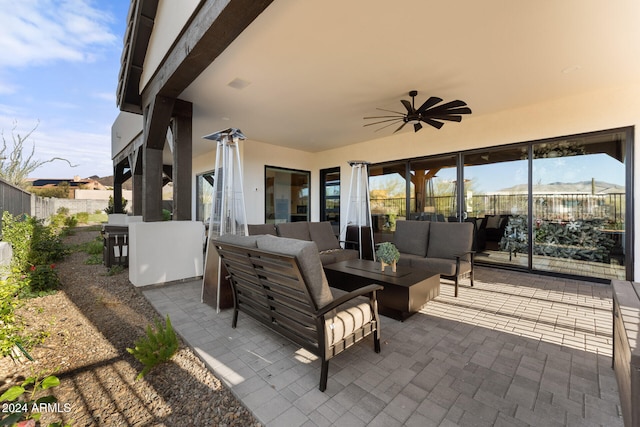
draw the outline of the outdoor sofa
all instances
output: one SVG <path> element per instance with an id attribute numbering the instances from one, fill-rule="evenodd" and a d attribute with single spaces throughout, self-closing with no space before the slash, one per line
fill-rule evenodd
<path id="1" fill-rule="evenodd" d="M 342 261 L 359 258 L 359 253 L 358 249 L 343 248 L 334 233 L 331 223 L 327 221 L 321 222 L 291 222 L 276 224 L 248 224 L 249 235 L 272 235 L 282 237 L 307 241 L 313 241 L 317 246 L 322 264 L 327 265 Z"/>
<path id="2" fill-rule="evenodd" d="M 420 268 L 440 273 L 441 276 L 455 280 L 455 296 L 458 296 L 459 279 L 469 276 L 472 287 L 474 278 L 474 257 L 475 253 L 472 249 L 474 238 L 474 224 L 470 222 L 439 222 L 406 220 L 396 222 L 396 228 L 393 238 L 393 242 L 400 252 L 399 265 L 406 265 L 415 268 Z"/>
<path id="3" fill-rule="evenodd" d="M 326 388 L 329 360 L 372 333 L 375 352 L 380 352 L 380 328 L 376 297 L 376 291 L 383 289 L 380 285 L 368 285 L 349 293 L 329 287 L 315 244 L 309 241 L 276 237 L 270 235 L 248 236 L 224 235 L 212 241 L 228 273 L 232 287 L 234 300 L 233 329 L 237 326 L 239 312 L 246 313 L 263 324 L 306 349 L 321 359 L 321 374 L 319 388 L 323 392 Z"/>

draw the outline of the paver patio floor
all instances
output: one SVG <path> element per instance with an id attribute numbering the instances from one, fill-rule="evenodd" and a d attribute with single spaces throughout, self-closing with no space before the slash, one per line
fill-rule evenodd
<path id="1" fill-rule="evenodd" d="M 231 327 L 232 310 L 216 311 L 200 302 L 201 282 L 197 281 L 147 289 L 142 292 L 162 315 L 170 315 L 174 327 L 212 370 L 266 426 L 482 426 L 499 425 L 574 426 L 623 426 L 616 380 L 611 366 L 612 342 L 611 287 L 607 285 L 487 268 L 477 268 L 475 286 L 471 289 L 464 280 L 458 298 L 453 298 L 453 283 L 442 279 L 441 295 L 404 322 L 381 316 L 382 352 L 374 353 L 371 337 L 330 361 L 327 390 L 323 393 L 318 390 L 321 363 L 311 354 L 241 313 L 236 330 Z"/>

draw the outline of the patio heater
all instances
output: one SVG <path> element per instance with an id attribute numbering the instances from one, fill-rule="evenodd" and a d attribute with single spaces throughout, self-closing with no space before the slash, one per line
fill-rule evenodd
<path id="1" fill-rule="evenodd" d="M 345 242 L 345 248 L 352 244 L 356 244 L 361 259 L 368 259 L 375 260 L 375 255 L 372 222 L 370 204 L 368 181 L 368 168 L 369 162 L 363 161 L 350 161 L 348 162 L 352 169 L 348 202 L 347 206 L 345 222 L 340 235 L 340 240 Z"/>
<path id="2" fill-rule="evenodd" d="M 211 212 L 209 220 L 205 258 L 205 265 L 203 277 L 202 301 L 218 310 L 233 307 L 233 297 L 230 283 L 226 278 L 227 274 L 217 253 L 210 243 L 212 239 L 225 234 L 248 235 L 242 179 L 242 170 L 239 149 L 239 141 L 246 138 L 239 129 L 231 128 L 202 137 L 206 139 L 217 141 L 217 146 L 211 204 Z"/>

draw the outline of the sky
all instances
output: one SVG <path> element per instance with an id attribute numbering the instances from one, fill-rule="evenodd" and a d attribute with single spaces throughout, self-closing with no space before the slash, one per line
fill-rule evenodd
<path id="1" fill-rule="evenodd" d="M 0 130 L 10 152 L 13 146 L 13 136 L 23 136 L 35 128 L 33 133 L 26 141 L 23 156 L 35 146 L 34 159 L 45 161 L 57 156 L 67 159 L 74 167 L 61 160 L 43 165 L 31 174 L 32 178 L 65 178 L 113 175 L 111 156 L 111 127 L 119 112 L 116 103 L 116 92 L 123 38 L 130 1 L 126 0 L 0 0 Z"/>

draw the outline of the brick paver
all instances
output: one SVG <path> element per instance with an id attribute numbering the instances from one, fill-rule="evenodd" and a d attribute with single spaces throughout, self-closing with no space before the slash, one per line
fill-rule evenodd
<path id="1" fill-rule="evenodd" d="M 607 285 L 478 267 L 474 288 L 463 282 L 458 298 L 453 297 L 453 284 L 443 279 L 440 296 L 426 304 L 419 313 L 402 322 L 381 317 L 382 353 L 376 354 L 369 339 L 331 360 L 327 390 L 324 394 L 317 390 L 321 366 L 315 357 L 241 313 L 237 329 L 231 329 L 231 310 L 218 313 L 200 302 L 200 281 L 143 290 L 144 294 L 162 315 L 169 314 L 175 328 L 210 368 L 265 425 L 310 426 L 347 425 L 432 425 L 436 426 L 523 425 L 592 425 L 623 426 L 616 381 L 612 368 L 611 288 Z"/>

